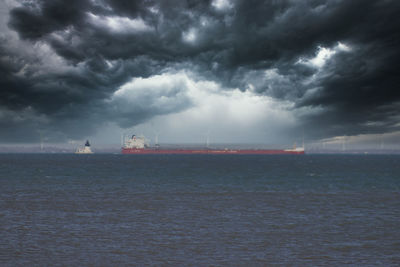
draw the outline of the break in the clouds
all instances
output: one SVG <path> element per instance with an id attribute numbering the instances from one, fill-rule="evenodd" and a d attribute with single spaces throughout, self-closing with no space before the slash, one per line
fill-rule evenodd
<path id="1" fill-rule="evenodd" d="M 106 127 L 126 129 L 146 124 L 175 138 L 178 141 L 210 131 L 218 140 L 268 142 L 301 139 L 303 128 L 308 139 L 319 139 L 395 132 L 399 130 L 400 76 L 399 70 L 400 54 L 400 3 L 396 1 L 321 1 L 252 1 L 228 0 L 198 1 L 52 0 L 5 0 L 0 3 L 0 112 L 1 142 L 34 142 L 43 132 L 49 140 L 58 141 L 92 136 Z"/>

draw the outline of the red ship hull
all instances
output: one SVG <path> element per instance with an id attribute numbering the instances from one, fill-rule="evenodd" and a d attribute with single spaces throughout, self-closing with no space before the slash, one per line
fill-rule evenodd
<path id="1" fill-rule="evenodd" d="M 197 149 L 199 150 L 191 149 L 153 149 L 149 148 L 145 149 L 127 148 L 122 148 L 122 154 L 141 154 L 139 155 L 146 154 L 182 154 L 186 155 L 193 154 L 207 154 L 218 155 L 222 154 L 223 155 L 227 154 L 248 155 L 269 155 L 292 154 L 304 154 L 304 150 L 299 151 L 283 150 L 262 150 L 250 149 L 246 150 L 242 149 L 234 150 L 230 149 L 228 150 L 206 149 Z"/>

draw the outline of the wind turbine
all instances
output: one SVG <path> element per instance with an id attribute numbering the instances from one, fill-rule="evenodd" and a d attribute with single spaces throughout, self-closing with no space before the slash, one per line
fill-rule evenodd
<path id="1" fill-rule="evenodd" d="M 346 144 L 347 138 L 348 137 L 344 136 L 342 142 L 342 151 L 346 151 Z"/>
<path id="2" fill-rule="evenodd" d="M 209 148 L 210 136 L 211 129 L 210 131 L 209 129 L 206 133 L 206 148 Z"/>
<path id="3" fill-rule="evenodd" d="M 43 134 L 41 130 L 40 133 L 40 150 L 43 151 L 44 144 L 43 143 Z"/>
<path id="4" fill-rule="evenodd" d="M 125 143 L 125 135 L 124 131 L 121 131 L 121 138 L 120 143 L 121 141 L 121 147 L 123 147 Z"/>
<path id="5" fill-rule="evenodd" d="M 40 140 L 40 151 L 43 152 L 44 150 L 44 141 L 47 140 L 48 140 L 48 138 L 43 136 L 43 130 L 39 130 Z"/>
<path id="6" fill-rule="evenodd" d="M 383 150 L 384 148 L 384 144 L 385 146 L 383 136 L 382 134 L 380 137 L 381 140 L 380 145 L 380 150 Z"/>
<path id="7" fill-rule="evenodd" d="M 158 136 L 159 138 L 159 132 L 157 131 L 153 131 L 155 135 L 155 146 L 158 147 L 159 145 Z"/>

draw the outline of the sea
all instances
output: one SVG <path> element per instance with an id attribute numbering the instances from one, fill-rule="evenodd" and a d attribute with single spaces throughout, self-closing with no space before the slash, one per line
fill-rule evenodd
<path id="1" fill-rule="evenodd" d="M 0 266 L 400 266 L 400 155 L 125 155 L 101 154 L 85 155 L 63 154 L 0 154 Z"/>

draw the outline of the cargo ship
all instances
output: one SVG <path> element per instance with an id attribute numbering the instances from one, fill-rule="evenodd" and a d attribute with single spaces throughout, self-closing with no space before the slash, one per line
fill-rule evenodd
<path id="1" fill-rule="evenodd" d="M 152 147 L 147 143 L 145 137 L 141 136 L 132 135 L 132 137 L 125 140 L 122 149 L 122 154 L 188 154 L 201 154 L 224 155 L 228 154 L 247 155 L 267 155 L 292 154 L 297 155 L 305 153 L 304 147 L 296 147 L 294 144 L 294 147 L 290 149 L 226 149 L 228 148 L 222 149 L 209 148 L 197 149 L 190 149 L 166 148 L 162 148 L 157 144 Z"/>

